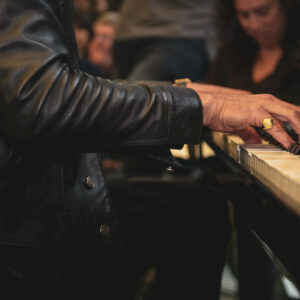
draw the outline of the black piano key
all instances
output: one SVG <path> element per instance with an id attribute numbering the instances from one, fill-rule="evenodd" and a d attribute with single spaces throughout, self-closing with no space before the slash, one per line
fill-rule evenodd
<path id="1" fill-rule="evenodd" d="M 281 143 L 280 143 L 276 140 L 275 146 L 279 147 L 282 146 Z"/>
<path id="2" fill-rule="evenodd" d="M 298 144 L 292 144 L 289 148 L 289 152 L 294 153 L 294 151 L 296 148 Z"/>
<path id="3" fill-rule="evenodd" d="M 272 136 L 272 139 L 270 141 L 271 144 L 276 146 L 279 147 L 281 146 L 280 142 L 279 142 L 274 138 Z"/>
<path id="4" fill-rule="evenodd" d="M 281 143 L 276 140 L 273 136 L 263 129 L 259 127 L 254 127 L 254 128 L 261 138 L 265 140 L 271 144 L 283 150 L 288 151 L 296 155 L 300 155 L 300 148 L 299 150 L 300 145 L 295 143 L 293 144 L 287 149 L 281 145 Z M 285 124 L 284 128 L 293 139 L 297 141 L 298 137 L 289 124 L 290 123 L 283 123 Z"/>
<path id="5" fill-rule="evenodd" d="M 254 128 L 261 138 L 265 139 L 266 138 L 266 134 L 267 134 L 263 129 L 258 127 L 254 127 Z"/>
<path id="6" fill-rule="evenodd" d="M 294 155 L 298 155 L 298 153 L 300 146 L 299 144 L 297 144 L 292 148 L 292 152 Z"/>
<path id="7" fill-rule="evenodd" d="M 288 122 L 284 122 L 283 125 L 283 127 L 287 133 L 291 136 L 293 140 L 297 141 L 298 140 L 298 136 L 292 127 Z"/>
<path id="8" fill-rule="evenodd" d="M 294 152 L 295 155 L 300 155 L 300 145 L 298 144 Z"/>
<path id="9" fill-rule="evenodd" d="M 290 153 L 295 144 L 294 143 L 290 145 L 288 149 L 288 150 Z"/>
<path id="10" fill-rule="evenodd" d="M 295 152 L 297 149 L 298 148 L 298 144 L 297 144 L 293 147 L 292 152 L 294 155 L 295 153 Z"/>

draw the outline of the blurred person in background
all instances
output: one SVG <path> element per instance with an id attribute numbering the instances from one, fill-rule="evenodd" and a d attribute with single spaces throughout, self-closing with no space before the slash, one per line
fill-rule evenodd
<path id="1" fill-rule="evenodd" d="M 120 9 L 120 21 L 117 27 L 114 52 L 115 58 L 115 76 L 122 79 L 133 80 L 155 80 L 172 81 L 179 78 L 189 78 L 193 81 L 199 81 L 204 79 L 210 62 L 215 53 L 215 32 L 212 15 L 212 0 L 123 0 Z M 191 159 L 195 161 L 195 148 L 189 145 L 189 155 Z"/>
<path id="2" fill-rule="evenodd" d="M 88 21 L 93 22 L 100 16 L 105 12 L 110 10 L 112 8 L 110 7 L 115 7 L 115 1 L 103 0 L 74 0 L 74 4 L 75 10 L 77 10 L 86 16 L 87 14 L 92 18 Z"/>
<path id="3" fill-rule="evenodd" d="M 123 1 L 124 0 L 111 0 L 107 1 L 109 2 L 109 10 L 118 11 L 119 11 L 121 5 Z"/>
<path id="4" fill-rule="evenodd" d="M 95 11 L 98 15 L 100 15 L 105 12 L 109 10 L 110 8 L 110 6 L 108 0 L 94 0 L 93 3 L 93 7 Z"/>
<path id="5" fill-rule="evenodd" d="M 189 77 L 193 81 L 203 79 L 206 72 L 209 61 L 209 55 L 213 55 L 212 41 L 214 36 L 214 32 L 212 16 L 212 1 L 206 0 L 123 0 L 120 10 L 120 21 L 117 28 L 116 35 L 115 58 L 119 78 L 134 80 L 164 80 L 171 81 L 177 78 Z"/>
<path id="6" fill-rule="evenodd" d="M 101 73 L 103 78 L 109 78 L 112 76 L 113 68 L 113 50 L 115 35 L 115 31 L 117 23 L 119 18 L 119 13 L 110 11 L 104 13 L 96 19 L 92 26 L 93 36 L 89 44 L 88 49 L 88 57 L 89 61 L 95 65 L 97 65 Z"/>
<path id="7" fill-rule="evenodd" d="M 220 48 L 216 59 L 212 67 L 208 78 L 208 82 L 232 88 L 248 90 L 253 93 L 271 93 L 289 102 L 300 104 L 300 85 L 298 84 L 300 79 L 300 48 L 299 44 L 300 38 L 300 22 L 299 18 L 300 10 L 300 5 L 299 0 L 219 0 L 216 3 L 216 19 L 220 44 Z"/>
<path id="8" fill-rule="evenodd" d="M 80 8 L 82 9 L 80 10 L 86 10 L 91 8 L 91 0 L 74 0 L 74 5 Z"/>
<path id="9" fill-rule="evenodd" d="M 73 3 L 76 12 L 76 10 L 84 15 L 89 15 L 90 17 L 90 22 L 94 22 L 92 21 L 98 16 L 96 11 L 93 6 L 93 0 L 73 0 L 74 4 Z"/>
<path id="10" fill-rule="evenodd" d="M 84 10 L 82 11 L 79 7 L 75 6 L 74 9 L 74 28 L 77 47 L 78 56 L 79 60 L 79 67 L 81 71 L 86 72 L 92 75 L 100 77 L 104 75 L 98 65 L 92 63 L 88 58 L 87 52 L 88 46 L 92 38 L 93 34 L 92 29 L 93 15 L 91 15 L 89 10 Z"/>

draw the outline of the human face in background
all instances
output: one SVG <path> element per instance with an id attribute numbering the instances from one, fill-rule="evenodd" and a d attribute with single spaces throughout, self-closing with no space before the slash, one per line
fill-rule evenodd
<path id="1" fill-rule="evenodd" d="M 246 33 L 247 34 L 262 47 L 271 47 L 280 45 L 281 42 L 285 34 L 287 25 L 287 21 L 286 12 L 280 0 L 233 0 L 238 20 L 240 24 Z"/>
<path id="2" fill-rule="evenodd" d="M 96 48 L 100 49 L 103 51 L 111 51 L 113 46 L 115 35 L 115 30 L 114 26 L 110 25 L 106 24 L 108 25 L 100 24 L 102 25 L 95 26 L 94 29 L 94 42 L 96 46 Z"/>

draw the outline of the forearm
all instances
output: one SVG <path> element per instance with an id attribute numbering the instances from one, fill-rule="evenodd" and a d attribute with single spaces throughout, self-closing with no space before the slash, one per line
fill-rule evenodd
<path id="1" fill-rule="evenodd" d="M 122 84 L 97 78 L 81 72 L 74 65 L 73 56 L 70 52 L 70 47 L 67 43 L 64 28 L 55 14 L 57 2 L 27 0 L 26 7 L 21 5 L 18 11 L 14 11 L 16 0 L 2 0 L 2 7 L 0 15 L 0 33 L 2 37 L 0 47 L 0 84 L 1 96 L 0 101 L 1 109 L 0 128 L 6 136 L 19 142 L 46 144 L 60 146 L 70 145 L 87 147 L 96 146 L 112 146 L 117 145 L 128 146 L 151 145 L 169 145 L 181 143 L 198 141 L 202 122 L 202 107 L 197 94 L 192 90 L 152 83 L 132 84 Z"/>

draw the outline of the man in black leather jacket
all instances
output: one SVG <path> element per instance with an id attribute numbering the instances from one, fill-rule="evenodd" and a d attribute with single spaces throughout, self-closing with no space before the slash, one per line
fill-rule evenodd
<path id="1" fill-rule="evenodd" d="M 246 138 L 253 133 L 249 125 L 261 126 L 263 118 L 271 116 L 275 119 L 270 133 L 287 148 L 293 141 L 282 131 L 279 121 L 289 120 L 299 134 L 299 109 L 270 96 L 228 95 L 201 92 L 199 87 L 194 86 L 190 89 L 158 84 L 129 84 L 117 83 L 88 75 L 78 70 L 72 22 L 71 0 L 0 0 L 0 128 L 1 132 L 0 163 L 0 230 L 2 283 L 8 286 L 12 284 L 15 289 L 9 289 L 12 299 L 19 293 L 36 291 L 37 295 L 29 294 L 33 299 L 73 298 L 84 299 L 87 285 L 82 282 L 89 272 L 93 265 L 107 282 L 115 280 L 118 274 L 110 273 L 110 258 L 123 263 L 122 255 L 113 256 L 114 252 L 103 250 L 120 248 L 120 233 L 126 246 L 126 238 L 138 241 L 143 236 L 147 239 L 146 233 L 133 237 L 118 226 L 116 214 L 102 175 L 99 151 L 139 152 L 157 150 L 157 147 L 168 148 L 186 143 L 199 143 L 202 124 L 216 130 L 228 132 L 237 132 Z M 210 262 L 220 271 L 228 230 L 224 201 L 213 200 L 210 209 L 204 213 L 188 207 L 189 202 L 183 200 L 180 210 L 185 213 L 190 209 L 192 221 L 198 216 L 208 221 L 220 220 L 215 229 L 224 238 L 214 244 L 201 235 L 206 254 L 212 256 L 219 253 L 219 258 Z M 186 244 L 191 237 L 189 232 L 193 223 L 180 223 L 181 216 L 173 216 L 173 221 L 178 222 L 178 228 L 174 228 L 174 238 L 178 238 L 178 245 L 189 247 L 193 251 L 193 244 Z M 90 282 L 104 299 L 109 299 L 104 292 L 106 281 L 95 280 Z M 52 294 L 54 285 L 60 286 L 65 284 L 66 295 Z M 57 277 L 55 267 L 63 266 L 65 276 Z M 52 279 L 42 280 L 45 273 L 53 273 Z M 172 159 L 166 159 L 166 163 L 172 165 Z M 117 290 L 110 287 L 111 296 Z M 35 282 L 33 290 L 28 282 Z M 212 218 L 212 213 L 215 207 L 216 216 Z M 174 243 L 168 250 L 177 248 Z M 154 235 L 150 227 L 148 235 Z M 242 96 L 248 101 L 239 101 Z M 216 207 L 213 203 L 223 203 Z M 139 227 L 139 223 L 135 223 L 133 227 Z M 177 256 L 178 262 L 183 260 Z M 43 295 L 38 293 L 46 290 Z"/>

